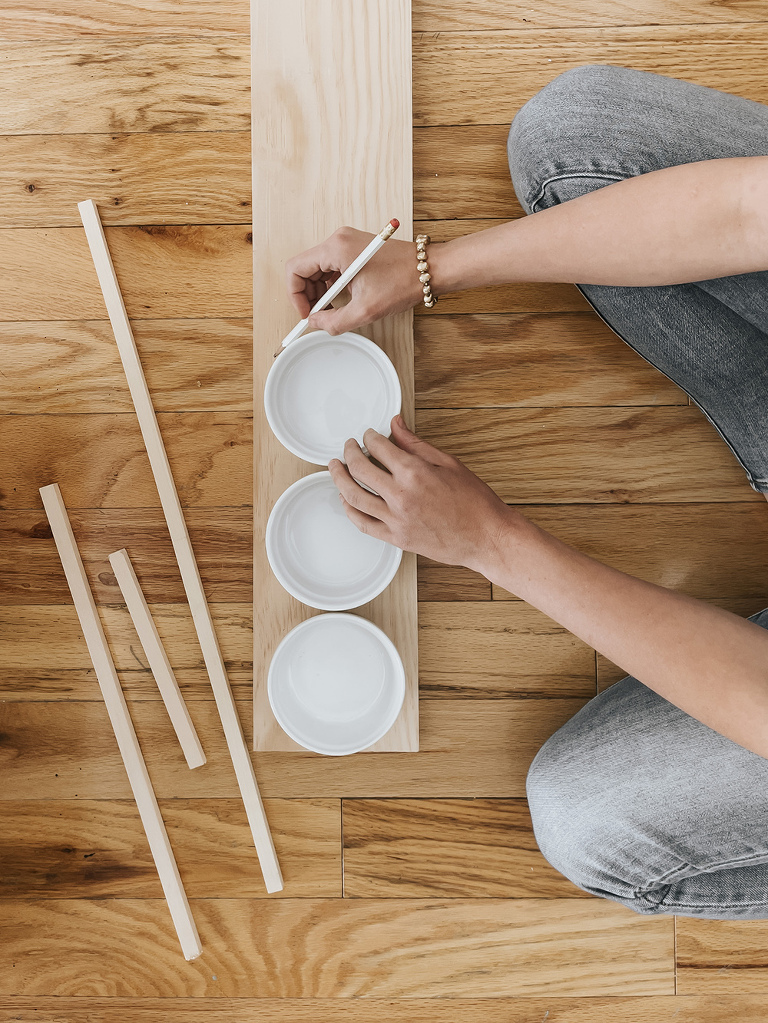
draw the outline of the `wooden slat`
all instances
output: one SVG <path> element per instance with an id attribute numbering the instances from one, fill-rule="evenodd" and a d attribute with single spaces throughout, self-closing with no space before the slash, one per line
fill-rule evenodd
<path id="1" fill-rule="evenodd" d="M 121 38 L 69 39 L 60 41 L 4 42 L 0 51 L 0 90 L 6 98 L 0 116 L 0 135 L 37 135 L 41 134 L 248 130 L 249 122 L 248 39 L 223 36 L 215 39 L 162 40 Z"/>
<path id="2" fill-rule="evenodd" d="M 104 224 L 250 224 L 251 206 L 250 160 L 250 133 L 245 131 L 207 133 L 191 132 L 76 135 L 6 135 L 0 139 L 3 160 L 0 169 L 0 228 L 81 226 L 76 204 L 88 196 L 96 201 Z"/>
<path id="3" fill-rule="evenodd" d="M 0 396 L 3 411 L 16 414 L 133 412 L 132 404 L 112 333 L 107 320 L 0 323 L 0 363 L 3 367 Z M 251 356 L 252 327 L 250 319 L 136 320 L 136 340 L 157 411 L 248 411 L 252 410 Z"/>
<path id="4" fill-rule="evenodd" d="M 251 317 L 252 307 L 251 280 L 251 232 L 248 226 L 115 227 L 107 230 L 108 241 L 130 318 L 166 318 Z M 0 320 L 85 320 L 105 318 L 105 309 L 82 228 L 42 229 L 32 228 L 24 230 L 0 229 Z"/>
<path id="5" fill-rule="evenodd" d="M 432 898 L 463 897 L 529 898 L 544 897 L 587 897 L 585 893 L 552 868 L 537 849 L 526 800 L 430 800 L 416 798 L 403 800 L 343 800 L 344 896 L 353 898 L 408 897 Z"/>
<path id="6" fill-rule="evenodd" d="M 267 675 L 274 651 L 285 635 L 313 612 L 285 591 L 270 571 L 263 538 L 271 508 L 287 486 L 307 472 L 308 466 L 286 450 L 272 433 L 263 411 L 262 392 L 279 342 L 298 320 L 285 292 L 284 261 L 347 222 L 378 233 L 393 216 L 401 220 L 400 238 L 411 239 L 412 209 L 411 0 L 391 0 L 367 6 L 338 2 L 324 7 L 298 0 L 252 0 L 252 75 L 254 83 L 252 119 L 254 203 L 254 308 L 257 312 L 254 340 L 255 493 L 254 504 L 254 742 L 256 750 L 300 750 L 278 725 L 267 697 Z M 357 612 L 384 630 L 400 653 L 405 673 L 405 700 L 394 724 L 373 750 L 419 750 L 416 555 L 406 553 L 395 577 L 383 593 Z M 370 334 L 392 360 L 401 382 L 403 415 L 412 422 L 414 405 L 413 330 L 410 311 L 377 322 Z"/>
<path id="7" fill-rule="evenodd" d="M 768 605 L 768 522 L 765 509 L 758 501 L 748 503 L 670 505 L 579 507 L 524 507 L 522 513 L 544 529 L 581 551 L 620 570 L 654 583 L 700 598 L 748 600 Z M 513 596 L 500 587 L 493 586 L 494 600 L 508 600 Z"/>
<path id="8" fill-rule="evenodd" d="M 259 753 L 254 759 L 261 789 L 264 796 L 290 798 L 395 796 L 508 798 L 524 796 L 526 770 L 542 743 L 586 703 L 577 699 L 436 700 L 421 700 L 420 756 L 391 753 L 366 753 L 348 757 L 324 757 L 309 753 Z M 4 781 L 0 798 L 33 799 L 68 798 L 128 798 L 129 792 L 103 707 L 96 703 L 25 703 L 0 703 L 0 730 L 4 737 L 0 758 Z M 188 708 L 209 760 L 203 768 L 189 772 L 161 702 L 131 702 L 131 712 L 158 798 L 231 798 L 238 794 L 213 703 L 187 699 Z M 239 703 L 241 721 L 249 706 Z"/>
<path id="9" fill-rule="evenodd" d="M 414 125 L 495 124 L 506 123 L 527 100 L 559 73 L 586 64 L 611 64 L 668 75 L 765 103 L 768 98 L 768 83 L 761 70 L 768 59 L 768 24 L 704 25 L 584 28 L 544 30 L 479 32 L 425 33 L 414 37 Z"/>
<path id="10" fill-rule="evenodd" d="M 161 898 L 162 892 L 135 807 L 129 801 L 109 800 L 10 801 L 4 808 L 4 824 L 0 841 L 0 897 L 7 899 Z M 189 898 L 268 898 L 254 855 L 251 837 L 242 803 L 235 799 L 166 799 L 159 804 Z M 341 896 L 340 801 L 331 799 L 280 800 L 268 800 L 266 808 L 285 880 L 284 898 Z"/>
<path id="11" fill-rule="evenodd" d="M 716 432 L 695 406 L 646 408 L 421 410 L 417 417 L 417 430 L 423 438 L 459 457 L 508 503 L 660 503 L 699 502 L 762 501 L 762 497 L 750 489 L 742 470 Z"/>
<path id="12" fill-rule="evenodd" d="M 543 614 L 522 602 L 470 603 L 424 603 L 419 608 L 420 692 L 433 698 L 475 697 L 488 699 L 516 696 L 591 697 L 596 691 L 594 651 Z"/>
<path id="13" fill-rule="evenodd" d="M 732 1018 L 742 1023 L 764 1023 L 764 1000 L 762 996 L 701 997 L 647 996 L 612 996 L 607 998 L 534 996 L 508 998 L 390 999 L 317 999 L 177 998 L 172 1003 L 174 1019 L 182 1023 L 298 1023 L 405 1023 L 501 1023 L 593 1023 L 604 1020 L 622 1023 L 719 1023 Z M 169 1008 L 168 998 L 129 999 L 117 997 L 97 998 L 23 996 L 0 998 L 0 1023 L 82 1023 L 87 1019 L 89 1023 L 167 1023 Z"/>
<path id="14" fill-rule="evenodd" d="M 156 507 L 159 502 L 136 418 L 133 414 L 62 415 L 10 416 L 0 418 L 0 448 L 4 453 L 4 477 L 0 503 L 1 508 L 39 508 L 40 502 L 37 487 L 61 480 L 65 499 L 70 509 L 105 507 Z M 182 504 L 187 506 L 246 505 L 251 504 L 251 417 L 243 412 L 160 413 L 159 419 Z"/>
<path id="15" fill-rule="evenodd" d="M 678 990 L 681 994 L 726 995 L 760 994 L 765 999 L 768 987 L 768 920 L 711 920 L 680 917 L 677 921 L 677 941 L 676 950 Z"/>
<path id="16" fill-rule="evenodd" d="M 465 600 L 491 600 L 491 584 L 483 577 L 467 569 L 457 566 L 446 566 L 420 556 L 417 561 L 418 587 L 418 597 L 420 601 Z"/>
<path id="17" fill-rule="evenodd" d="M 642 359 L 594 313 L 535 313 L 525 314 L 418 317 L 415 331 L 417 407 L 528 407 L 688 405 L 688 395 Z"/>
<path id="18" fill-rule="evenodd" d="M 764 0 L 738 0 L 724 5 L 710 0 L 677 0 L 672 4 L 664 0 L 600 0 L 585 7 L 567 0 L 541 0 L 533 6 L 528 0 L 486 0 L 481 6 L 470 0 L 414 0 L 413 31 L 436 32 L 465 32 L 469 30 L 526 30 L 536 27 L 570 28 L 574 26 L 609 26 L 670 24 L 674 25 L 764 21 L 768 19 L 768 6 Z"/>
<path id="19" fill-rule="evenodd" d="M 642 917 L 605 902 L 578 899 L 520 900 L 333 900 L 301 899 L 252 902 L 248 899 L 191 901 L 206 954 L 188 967 L 173 956 L 174 939 L 158 901 L 120 900 L 9 901 L 4 904 L 0 930 L 4 948 L 13 948 L 15 967 L 0 973 L 0 990 L 3 994 L 50 995 L 86 990 L 93 995 L 283 997 L 476 997 L 528 995 L 672 994 L 673 919 Z"/>
<path id="20" fill-rule="evenodd" d="M 51 39 L 106 36 L 137 37 L 150 35 L 189 36 L 219 36 L 225 33 L 248 34 L 248 5 L 244 0 L 118 0 L 14 0 L 5 0 L 0 17 L 0 39 L 11 40 Z"/>

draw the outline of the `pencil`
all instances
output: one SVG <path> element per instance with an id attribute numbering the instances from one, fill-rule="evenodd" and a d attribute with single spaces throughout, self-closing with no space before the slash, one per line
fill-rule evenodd
<path id="1" fill-rule="evenodd" d="M 399 221 L 393 218 L 349 266 L 311 309 L 310 315 L 320 311 L 332 302 L 355 276 L 367 263 L 400 226 Z M 307 327 L 308 317 L 299 322 L 283 340 L 278 350 L 274 353 L 275 357 L 289 344 L 303 334 Z"/>

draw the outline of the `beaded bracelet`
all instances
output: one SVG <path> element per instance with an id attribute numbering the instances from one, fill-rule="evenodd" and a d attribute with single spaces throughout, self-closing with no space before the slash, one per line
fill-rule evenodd
<path id="1" fill-rule="evenodd" d="M 431 278 L 428 268 L 426 249 L 427 244 L 431 241 L 430 236 L 425 234 L 419 234 L 416 239 L 417 255 L 417 269 L 419 272 L 419 279 L 423 287 L 423 301 L 426 308 L 431 309 L 438 301 L 437 296 L 433 295 L 430 284 Z"/>

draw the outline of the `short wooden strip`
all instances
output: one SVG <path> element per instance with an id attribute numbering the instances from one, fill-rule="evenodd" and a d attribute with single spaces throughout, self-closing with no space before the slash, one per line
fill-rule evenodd
<path id="1" fill-rule="evenodd" d="M 351 898 L 404 897 L 492 897 L 516 899 L 538 897 L 588 897 L 549 865 L 537 848 L 526 800 L 450 799 L 433 800 L 414 798 L 401 800 L 343 800 L 344 873 L 344 895 Z"/>
<path id="2" fill-rule="evenodd" d="M 12 952 L 16 966 L 0 973 L 0 994 L 51 995 L 87 990 L 92 996 L 130 996 L 175 998 L 189 996 L 283 998 L 327 997 L 344 999 L 494 997 L 527 996 L 662 995 L 674 992 L 673 918 L 640 916 L 602 900 L 567 899 L 521 900 L 351 900 L 285 899 L 262 901 L 218 899 L 193 901 L 207 953 L 197 964 L 181 964 L 171 955 L 172 939 L 154 900 L 9 901 L 4 904 L 0 932 L 6 954 Z"/>
<path id="3" fill-rule="evenodd" d="M 232 761 L 240 788 L 267 890 L 271 892 L 282 889 L 282 879 L 252 763 L 249 757 L 220 649 L 165 448 L 131 329 L 97 209 L 91 199 L 78 204 L 100 285 L 126 376 L 184 586 Z"/>
<path id="4" fill-rule="evenodd" d="M 91 133 L 248 130 L 249 120 L 248 39 L 223 36 L 215 39 L 162 40 L 121 38 L 64 40 L 3 43 L 0 52 L 0 91 L 6 98 L 0 119 L 0 134 L 29 135 L 60 133 Z"/>
<path id="5" fill-rule="evenodd" d="M 764 919 L 750 920 L 713 920 L 678 917 L 676 953 L 677 963 L 678 993 L 686 995 L 711 995 L 738 996 L 742 994 L 759 993 L 764 999 L 768 986 L 768 921 Z"/>
<path id="6" fill-rule="evenodd" d="M 96 898 L 159 898 L 162 893 L 135 809 L 129 800 L 10 800 L 3 808 L 3 827 L 0 831 L 0 891 L 2 898 L 69 899 Z M 342 895 L 341 810 L 339 799 L 267 800 L 266 805 L 285 879 L 284 892 L 267 894 L 254 860 L 251 838 L 241 800 L 235 799 L 163 799 L 159 805 L 190 898 L 277 898 L 338 897 Z"/>
<path id="7" fill-rule="evenodd" d="M 43 487 L 40 492 L 73 598 L 77 614 L 102 693 L 109 718 L 158 873 L 168 906 L 185 959 L 192 960 L 201 954 L 202 948 L 173 853 L 126 703 L 120 685 L 58 485 Z"/>
<path id="8" fill-rule="evenodd" d="M 174 674 L 173 670 L 151 614 L 127 551 L 123 549 L 110 554 L 109 560 L 146 657 L 189 767 L 193 769 L 201 766 L 207 761 Z"/>
<path id="9" fill-rule="evenodd" d="M 286 798 L 377 797 L 410 797 L 415 791 L 425 798 L 466 797 L 508 798 L 524 796 L 526 771 L 544 741 L 584 705 L 585 699 L 539 698 L 496 700 L 421 700 L 420 756 L 391 753 L 358 754 L 353 757 L 325 757 L 313 754 L 278 753 L 254 754 L 264 796 Z M 95 702 L 0 702 L 4 785 L 0 790 L 0 799 L 101 798 L 128 798 L 130 793 L 103 708 Z M 132 714 L 142 738 L 144 752 L 160 798 L 234 798 L 238 793 L 213 701 L 188 701 L 189 710 L 209 759 L 204 770 L 189 772 L 162 704 L 155 700 L 132 703 Z M 241 714 L 247 713 L 249 702 L 237 703 Z M 40 746 L 39 735 L 46 734 L 45 747 Z"/>

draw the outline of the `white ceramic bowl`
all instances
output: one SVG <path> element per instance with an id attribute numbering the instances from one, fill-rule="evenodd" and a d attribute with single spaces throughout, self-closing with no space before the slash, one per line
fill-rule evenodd
<path id="1" fill-rule="evenodd" d="M 266 551 L 272 570 L 284 589 L 308 606 L 322 610 L 339 611 L 359 607 L 381 593 L 394 578 L 402 558 L 402 552 L 399 548 L 360 532 L 347 518 L 330 472 L 313 473 L 291 485 L 276 502 L 269 517 L 266 530 Z"/>
<path id="2" fill-rule="evenodd" d="M 264 395 L 265 410 L 270 427 L 284 446 L 301 458 L 314 464 L 325 465 L 333 458 L 343 458 L 343 446 L 346 440 L 353 437 L 361 444 L 364 431 L 369 428 L 389 437 L 391 419 L 400 411 L 402 398 L 399 379 L 391 361 L 377 345 L 356 333 L 345 333 L 334 337 L 323 331 L 315 331 L 297 339 L 278 355 L 267 377 Z"/>
<path id="3" fill-rule="evenodd" d="M 348 755 L 368 748 L 385 735 L 395 722 L 405 699 L 405 672 L 398 651 L 382 630 L 366 620 L 351 614 L 325 614 L 308 619 L 293 629 L 280 643 L 272 659 L 268 675 L 268 696 L 275 717 L 285 732 L 304 748 L 327 755 Z"/>

